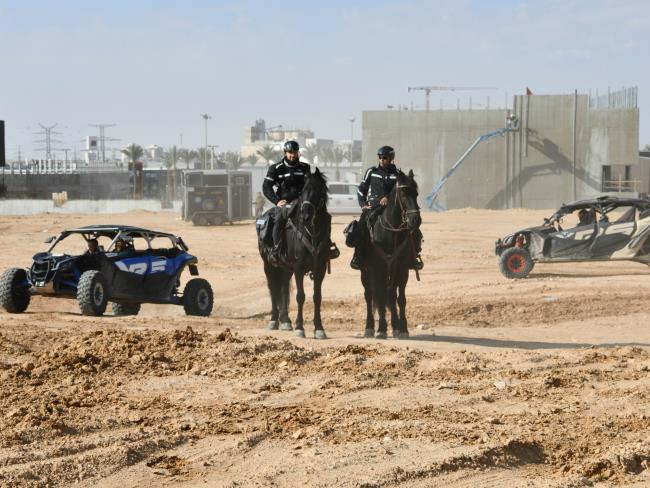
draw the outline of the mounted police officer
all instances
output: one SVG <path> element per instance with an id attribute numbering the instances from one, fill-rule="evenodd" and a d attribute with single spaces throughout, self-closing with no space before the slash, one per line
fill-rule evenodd
<path id="1" fill-rule="evenodd" d="M 300 196 L 307 176 L 310 172 L 310 165 L 299 160 L 299 144 L 295 141 L 288 141 L 283 145 L 284 155 L 283 159 L 269 168 L 263 184 L 263 192 L 267 199 L 272 202 L 275 206 L 271 211 L 274 221 L 272 234 L 273 242 L 270 258 L 272 264 L 278 264 L 282 240 L 283 232 L 288 212 L 292 202 Z"/>
<path id="2" fill-rule="evenodd" d="M 378 165 L 370 168 L 366 172 L 358 188 L 358 201 L 363 210 L 358 223 L 359 237 L 350 266 L 358 271 L 363 266 L 364 248 L 367 237 L 367 222 L 370 215 L 381 212 L 388 202 L 388 196 L 397 182 L 398 170 L 394 163 L 395 151 L 391 146 L 383 146 L 378 149 Z M 419 255 L 421 243 L 421 236 L 419 232 L 414 236 L 417 253 L 411 267 L 422 270 L 423 264 Z"/>

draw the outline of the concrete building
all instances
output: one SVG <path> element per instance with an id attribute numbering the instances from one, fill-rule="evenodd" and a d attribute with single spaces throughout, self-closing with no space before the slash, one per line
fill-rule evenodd
<path id="1" fill-rule="evenodd" d="M 604 182 L 616 179 L 610 168 L 632 166 L 638 165 L 639 112 L 636 105 L 636 89 L 608 94 L 607 104 L 584 94 L 515 96 L 512 110 L 520 120 L 520 130 L 481 143 L 447 182 L 437 201 L 447 208 L 473 207 L 498 209 L 518 207 L 533 208 L 553 208 L 564 202 L 594 196 L 613 189 Z M 425 197 L 477 137 L 505 126 L 508 111 L 501 109 L 478 110 L 383 111 L 364 111 L 363 116 L 363 160 L 366 166 L 376 164 L 375 149 L 386 144 L 395 147 L 397 154 L 396 162 L 403 170 L 414 169 L 418 181 L 423 205 Z"/>

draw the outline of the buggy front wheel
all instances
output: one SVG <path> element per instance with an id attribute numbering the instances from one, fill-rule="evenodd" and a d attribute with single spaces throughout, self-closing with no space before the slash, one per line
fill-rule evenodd
<path id="1" fill-rule="evenodd" d="M 213 291 L 208 281 L 201 278 L 193 278 L 185 286 L 183 296 L 183 303 L 184 309 L 187 315 L 196 316 L 209 316 L 213 307 Z"/>
<path id="2" fill-rule="evenodd" d="M 0 278 L 0 304 L 8 313 L 22 313 L 28 308 L 31 297 L 28 286 L 27 273 L 25 269 L 19 268 L 10 268 L 4 272 Z"/>
<path id="3" fill-rule="evenodd" d="M 79 279 L 77 291 L 77 299 L 82 314 L 92 316 L 100 316 L 104 314 L 107 306 L 109 294 L 107 280 L 102 272 L 95 270 L 90 270 L 83 273 Z"/>
<path id="4" fill-rule="evenodd" d="M 527 249 L 519 247 L 513 247 L 505 250 L 499 257 L 499 269 L 504 276 L 510 279 L 521 279 L 527 277 L 534 267 L 534 263 Z"/>

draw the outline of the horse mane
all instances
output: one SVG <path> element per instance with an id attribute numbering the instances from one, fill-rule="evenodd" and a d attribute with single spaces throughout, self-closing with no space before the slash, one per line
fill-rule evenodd
<path id="1" fill-rule="evenodd" d="M 311 190 L 320 194 L 327 196 L 329 193 L 329 189 L 327 185 L 327 179 L 326 175 L 321 172 L 317 167 L 315 172 L 309 174 L 305 181 L 303 189 L 303 194 Z"/>
<path id="2" fill-rule="evenodd" d="M 410 176 L 405 173 L 400 169 L 398 169 L 398 183 L 401 184 L 407 185 L 411 188 L 417 192 L 418 190 L 418 185 L 414 178 Z"/>

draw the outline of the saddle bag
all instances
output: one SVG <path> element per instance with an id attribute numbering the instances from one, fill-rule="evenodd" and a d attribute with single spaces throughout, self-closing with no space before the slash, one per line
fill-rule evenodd
<path id="1" fill-rule="evenodd" d="M 272 224 L 270 212 L 266 212 L 256 220 L 256 230 L 258 237 L 259 241 L 263 243 L 268 243 L 272 236 L 271 231 Z"/>
<path id="2" fill-rule="evenodd" d="M 346 246 L 353 248 L 357 246 L 358 242 L 358 220 L 353 220 L 346 226 L 343 232 L 345 236 L 345 242 Z"/>

